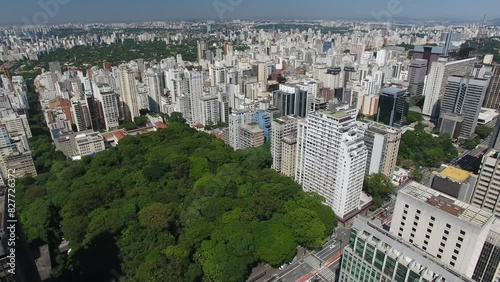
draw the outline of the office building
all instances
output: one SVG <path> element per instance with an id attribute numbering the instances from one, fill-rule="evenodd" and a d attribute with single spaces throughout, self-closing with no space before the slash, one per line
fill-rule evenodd
<path id="1" fill-rule="evenodd" d="M 447 134 L 453 139 L 458 139 L 460 136 L 462 130 L 462 126 L 464 119 L 463 115 L 456 114 L 452 112 L 441 112 L 441 116 L 440 116 L 438 125 L 439 127 L 439 132 L 442 133 Z"/>
<path id="2" fill-rule="evenodd" d="M 37 177 L 37 172 L 33 160 L 31 152 L 27 151 L 28 152 L 22 152 L 15 150 L 7 155 L 0 154 L 0 165 L 2 174 L 4 178 L 6 178 L 10 170 L 15 171 L 15 178 L 33 177 Z"/>
<path id="3" fill-rule="evenodd" d="M 202 123 L 201 110 L 201 105 L 200 101 L 203 95 L 203 75 L 201 72 L 192 70 L 193 71 L 185 70 L 183 74 L 183 84 L 181 88 L 181 95 L 185 101 L 185 109 L 183 112 L 184 117 L 188 123 L 192 125 Z"/>
<path id="4" fill-rule="evenodd" d="M 373 281 L 423 282 L 427 281 L 440 282 L 472 282 L 473 280 L 462 274 L 458 273 L 409 243 L 391 234 L 362 217 L 359 216 L 354 219 L 348 245 L 344 248 L 339 281 L 346 282 Z"/>
<path id="5" fill-rule="evenodd" d="M 361 196 L 368 152 L 364 143 L 362 132 L 356 124 L 357 109 L 343 109 L 339 108 L 332 111 L 328 110 L 312 112 L 306 119 L 299 121 L 297 139 L 297 156 L 295 181 L 302 185 L 305 191 L 315 192 L 324 197 L 326 204 L 333 209 L 337 217 L 343 220 L 358 212 L 362 205 L 360 200 Z"/>
<path id="6" fill-rule="evenodd" d="M 407 89 L 403 89 L 394 87 L 389 87 L 387 88 L 383 88 L 379 97 L 379 102 L 377 112 L 377 116 L 376 121 L 380 122 L 393 127 L 400 127 L 404 121 L 408 112 Z"/>
<path id="7" fill-rule="evenodd" d="M 439 171 L 434 171 L 429 180 L 428 186 L 435 190 L 457 199 L 462 202 L 469 203 L 471 202 L 472 195 L 477 181 L 477 175 L 472 174 L 471 172 L 450 166 L 445 166 Z"/>
<path id="8" fill-rule="evenodd" d="M 280 110 L 280 116 L 295 115 L 301 117 L 306 117 L 308 112 L 309 106 L 308 95 L 307 91 L 303 90 L 296 86 L 290 85 L 284 85 L 280 85 L 280 90 L 273 92 L 273 105 Z"/>
<path id="9" fill-rule="evenodd" d="M 257 124 L 259 124 L 259 128 L 263 130 L 264 134 L 264 137 L 266 142 L 270 140 L 271 140 L 272 130 L 272 113 L 268 111 L 260 110 L 255 111 L 255 115 L 254 119 Z"/>
<path id="10" fill-rule="evenodd" d="M 32 136 L 31 130 L 29 126 L 28 120 L 26 114 L 19 114 L 11 109 L 0 109 L 0 124 L 4 124 L 6 127 L 10 137 L 15 138 L 23 135 L 30 139 Z"/>
<path id="11" fill-rule="evenodd" d="M 139 100 L 136 83 L 135 76 L 135 71 L 126 65 L 120 65 L 118 69 L 118 78 L 120 86 L 121 96 L 121 100 L 123 104 L 123 109 L 124 117 L 129 120 L 132 120 L 136 117 L 140 116 Z"/>
<path id="12" fill-rule="evenodd" d="M 411 182 L 399 190 L 390 229 L 390 233 L 423 250 L 448 267 L 471 278 L 478 262 L 483 245 L 491 228 L 494 217 L 492 213 L 460 201 L 437 191 L 415 182 Z"/>
<path id="13" fill-rule="evenodd" d="M 423 95 L 425 80 L 427 72 L 427 60 L 423 59 L 412 59 L 410 63 L 408 76 L 409 86 L 408 90 L 410 95 L 410 97 L 421 96 Z"/>
<path id="14" fill-rule="evenodd" d="M 491 137 L 489 145 L 489 149 L 493 149 L 499 151 L 500 151 L 500 119 L 497 119 L 496 124 Z"/>
<path id="15" fill-rule="evenodd" d="M 298 119 L 294 116 L 286 116 L 273 120 L 271 127 L 272 128 L 271 147 L 271 153 L 273 160 L 272 168 L 278 172 L 290 177 L 295 177 L 295 171 L 290 171 L 291 162 L 294 161 L 293 167 L 295 167 L 296 152 L 292 150 L 296 147 L 296 142 L 297 126 Z M 287 137 L 286 143 L 283 138 Z"/>
<path id="16" fill-rule="evenodd" d="M 491 78 L 487 96 L 484 102 L 484 107 L 497 110 L 498 111 L 500 111 L 500 65 L 495 65 L 495 66 L 492 77 Z"/>
<path id="17" fill-rule="evenodd" d="M 475 79 L 467 77 L 453 76 L 449 76 L 444 96 L 442 100 L 440 113 L 452 113 L 463 117 L 463 121 L 460 129 L 459 138 L 469 139 L 474 132 L 477 125 L 478 119 L 487 89 L 489 81 L 485 79 Z"/>
<path id="18" fill-rule="evenodd" d="M 441 58 L 437 61 L 432 63 L 424 91 L 425 99 L 422 114 L 431 118 L 432 121 L 437 121 L 439 117 L 441 100 L 443 98 L 447 84 L 448 77 L 453 75 L 458 76 L 466 76 L 471 74 L 474 67 L 475 58 L 471 58 L 457 61 L 450 61 L 446 58 Z"/>
<path id="19" fill-rule="evenodd" d="M 494 214 L 499 218 L 500 216 L 500 152 L 491 149 L 487 154 L 483 156 L 478 180 L 473 195 L 471 204 Z"/>
<path id="20" fill-rule="evenodd" d="M 392 179 L 397 160 L 401 138 L 402 136 L 401 130 L 374 122 L 368 121 L 363 121 L 358 123 L 361 128 L 365 130 L 364 135 L 364 139 L 368 152 L 366 171 L 366 174 L 381 173 L 385 175 L 390 179 Z"/>
<path id="21" fill-rule="evenodd" d="M 481 252 L 480 257 L 476 266 L 474 273 L 472 277 L 474 281 L 489 282 L 495 282 L 500 281 L 500 219 L 496 218 L 492 225 L 492 228 L 489 233 L 486 240 Z"/>

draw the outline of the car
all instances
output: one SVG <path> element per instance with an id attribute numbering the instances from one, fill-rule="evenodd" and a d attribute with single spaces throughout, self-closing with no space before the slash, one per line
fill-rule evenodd
<path id="1" fill-rule="evenodd" d="M 287 265 L 288 264 L 284 264 L 280 266 L 279 269 L 280 271 L 284 269 Z"/>
<path id="2" fill-rule="evenodd" d="M 332 244 L 332 246 L 331 244 L 329 248 L 332 249 L 335 247 L 335 244 Z"/>

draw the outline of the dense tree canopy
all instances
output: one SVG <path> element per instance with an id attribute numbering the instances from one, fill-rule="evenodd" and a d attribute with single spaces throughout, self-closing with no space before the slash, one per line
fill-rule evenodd
<path id="1" fill-rule="evenodd" d="M 363 186 L 363 190 L 369 195 L 373 198 L 372 209 L 376 209 L 382 206 L 385 198 L 390 195 L 394 193 L 394 186 L 391 181 L 386 175 L 379 173 L 373 174 L 365 176 Z"/>
<path id="2" fill-rule="evenodd" d="M 277 266 L 295 257 L 297 244 L 310 248 L 321 246 L 325 238 L 334 231 L 336 220 L 332 210 L 322 204 L 322 198 L 315 194 L 305 193 L 296 183 L 270 169 L 271 159 L 267 146 L 235 152 L 221 141 L 181 123 L 182 115 L 172 114 L 168 128 L 151 134 L 122 139 L 118 146 L 78 162 L 55 160 L 42 166 L 50 168 L 35 179 L 18 180 L 19 210 L 29 241 L 34 244 L 52 242 L 50 246 L 57 246 L 63 235 L 73 250 L 67 257 L 52 250 L 54 270 L 52 274 L 56 281 L 109 281 L 113 269 L 120 273 L 124 281 L 243 281 L 253 266 L 262 261 Z"/>
<path id="3" fill-rule="evenodd" d="M 475 133 L 482 139 L 484 139 L 488 137 L 493 131 L 493 129 L 487 126 L 483 125 L 478 125 L 475 130 Z"/>
<path id="4" fill-rule="evenodd" d="M 437 137 L 425 132 L 423 128 L 418 127 L 413 131 L 408 131 L 403 135 L 401 140 L 398 158 L 398 164 L 406 168 L 419 167 L 417 166 L 432 167 L 438 167 L 443 163 L 448 162 L 457 157 L 458 153 L 457 149 L 455 148 L 451 139 L 448 135 L 441 135 Z"/>

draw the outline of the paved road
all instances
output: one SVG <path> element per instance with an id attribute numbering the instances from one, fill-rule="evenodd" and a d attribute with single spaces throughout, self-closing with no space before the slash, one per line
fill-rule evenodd
<path id="1" fill-rule="evenodd" d="M 303 282 L 317 275 L 317 278 L 321 281 L 335 281 L 335 274 L 340 265 L 341 249 L 348 244 L 348 239 L 350 235 L 350 228 L 337 228 L 334 238 L 329 239 L 324 245 L 322 249 L 311 252 L 302 259 L 288 266 L 278 274 L 270 281 L 277 282 L 297 282 L 295 281 Z"/>

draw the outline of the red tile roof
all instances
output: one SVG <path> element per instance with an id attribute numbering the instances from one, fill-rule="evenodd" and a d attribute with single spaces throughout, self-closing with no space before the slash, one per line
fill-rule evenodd
<path id="1" fill-rule="evenodd" d="M 117 140 L 120 140 L 126 137 L 123 131 L 116 131 L 118 132 L 114 132 L 113 134 Z"/>
<path id="2" fill-rule="evenodd" d="M 165 129 L 169 127 L 164 123 L 159 121 L 158 121 L 154 123 L 156 127 L 160 128 L 161 129 Z"/>

